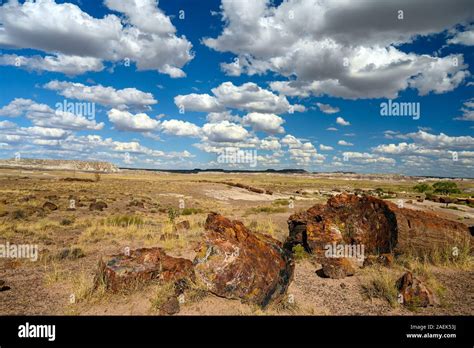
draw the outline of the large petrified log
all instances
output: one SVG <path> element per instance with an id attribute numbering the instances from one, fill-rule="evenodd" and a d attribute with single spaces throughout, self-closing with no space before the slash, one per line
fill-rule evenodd
<path id="1" fill-rule="evenodd" d="M 342 194 L 330 198 L 326 205 L 318 204 L 303 212 L 291 215 L 288 221 L 289 229 L 289 236 L 285 244 L 286 248 L 290 249 L 297 244 L 303 245 L 307 252 L 315 254 L 320 257 L 324 255 L 325 246 L 332 243 L 351 244 L 363 244 L 367 253 L 385 253 L 391 251 L 396 244 L 398 231 L 397 227 L 396 216 L 387 203 L 379 199 L 368 196 L 359 197 L 355 195 Z"/>
<path id="2" fill-rule="evenodd" d="M 439 216 L 433 212 L 414 210 L 403 208 L 398 208 L 395 204 L 390 204 L 391 209 L 395 213 L 397 220 L 398 237 L 395 252 L 404 252 L 409 251 L 415 254 L 421 254 L 426 253 L 432 250 L 450 250 L 454 248 L 463 249 L 472 249 L 474 238 L 472 235 L 473 226 L 470 227 L 460 222 L 446 219 Z"/>
<path id="3" fill-rule="evenodd" d="M 359 196 L 348 194 L 342 194 L 330 198 L 326 205 L 318 204 L 303 212 L 291 215 L 288 221 L 289 229 L 289 236 L 285 243 L 285 248 L 290 251 L 295 245 L 299 244 L 319 259 L 324 260 L 325 247 L 330 243 L 347 244 L 363 244 L 366 254 L 375 254 L 406 251 L 417 252 L 427 252 L 436 249 L 471 247 L 473 240 L 471 228 L 462 223 L 442 218 L 434 213 L 400 208 L 396 205 L 371 196 Z"/>
<path id="4" fill-rule="evenodd" d="M 219 296 L 236 299 L 240 299 L 245 302 L 254 303 L 264 307 L 284 294 L 293 276 L 294 264 L 290 252 L 284 249 L 279 241 L 264 235 L 250 232 L 240 221 L 232 221 L 218 214 L 210 213 L 205 224 L 206 232 L 204 240 L 201 244 L 197 255 L 194 260 L 196 278 L 211 292 Z"/>
<path id="5" fill-rule="evenodd" d="M 168 256 L 161 248 L 155 247 L 130 250 L 130 252 L 103 257 L 99 262 L 99 268 L 94 282 L 97 287 L 102 281 L 108 290 L 115 291 L 132 287 L 141 282 L 145 282 L 153 280 L 170 281 L 178 282 L 184 279 L 189 279 L 194 280 L 194 274 L 192 262 L 190 260 Z"/>

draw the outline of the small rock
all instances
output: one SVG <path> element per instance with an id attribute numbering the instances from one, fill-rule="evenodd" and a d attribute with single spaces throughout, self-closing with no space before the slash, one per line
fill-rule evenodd
<path id="1" fill-rule="evenodd" d="M 4 280 L 0 280 L 0 292 L 6 291 L 12 289 L 8 286 L 4 284 L 6 284 Z"/>
<path id="2" fill-rule="evenodd" d="M 178 281 L 182 279 L 187 279 L 194 280 L 194 272 L 192 262 L 186 259 L 167 256 L 163 249 L 154 247 L 131 250 L 127 254 L 123 253 L 104 257 L 100 260 L 95 280 L 95 289 L 100 284 L 105 284 L 106 288 L 114 292 L 123 289 L 135 286 L 139 282 L 148 282 L 153 280 L 170 281 Z"/>
<path id="3" fill-rule="evenodd" d="M 351 276 L 355 274 L 355 268 L 350 260 L 346 258 L 328 258 L 322 262 L 322 271 L 325 276 L 334 279 L 342 279 L 347 276 Z"/>
<path id="4" fill-rule="evenodd" d="M 177 297 L 173 296 L 172 296 L 160 307 L 159 311 L 161 315 L 172 315 L 178 313 L 180 310 L 180 306 Z"/>
<path id="5" fill-rule="evenodd" d="M 175 230 L 189 230 L 190 228 L 190 222 L 187 220 L 185 220 L 180 222 L 175 225 Z"/>
<path id="6" fill-rule="evenodd" d="M 78 248 L 74 248 L 70 249 L 71 248 L 67 248 L 63 249 L 57 254 L 55 258 L 59 260 L 69 259 L 73 260 L 84 257 L 85 255 L 82 249 Z"/>
<path id="7" fill-rule="evenodd" d="M 32 195 L 28 195 L 23 197 L 22 197 L 17 200 L 20 202 L 29 202 L 31 200 L 36 198 L 36 196 Z"/>
<path id="8" fill-rule="evenodd" d="M 92 210 L 102 211 L 106 208 L 108 207 L 106 203 L 102 201 L 98 201 L 96 202 L 92 202 L 89 206 L 89 210 L 94 211 Z"/>
<path id="9" fill-rule="evenodd" d="M 145 206 L 143 202 L 137 200 L 133 200 L 127 205 L 130 207 L 145 208 Z"/>
<path id="10" fill-rule="evenodd" d="M 53 211 L 58 209 L 57 205 L 51 202 L 48 201 L 44 203 L 42 207 L 44 207 L 42 208 L 50 211 Z"/>

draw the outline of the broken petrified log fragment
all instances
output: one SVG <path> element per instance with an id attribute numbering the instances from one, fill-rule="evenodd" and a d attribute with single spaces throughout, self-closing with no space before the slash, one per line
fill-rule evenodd
<path id="1" fill-rule="evenodd" d="M 183 220 L 185 221 L 178 222 L 174 227 L 174 231 L 180 231 L 189 230 L 190 228 L 190 222 L 187 220 Z"/>
<path id="2" fill-rule="evenodd" d="M 348 276 L 354 275 L 356 271 L 356 267 L 354 266 L 354 262 L 348 258 L 326 258 L 322 263 L 322 272 L 324 276 L 329 278 L 336 279 L 342 279 Z"/>
<path id="3" fill-rule="evenodd" d="M 403 304 L 410 307 L 425 307 L 436 304 L 437 302 L 433 293 L 420 279 L 414 277 L 412 273 L 408 271 L 397 281 L 396 286 L 402 296 Z"/>
<path id="4" fill-rule="evenodd" d="M 272 301 L 283 297 L 293 276 L 294 264 L 290 253 L 284 249 L 279 241 L 259 233 L 252 233 L 239 221 L 232 221 L 216 213 L 210 213 L 205 224 L 206 231 L 204 240 L 201 244 L 194 262 L 197 281 L 203 284 L 210 292 L 225 298 L 240 299 L 245 302 L 254 303 L 264 307 Z"/>
<path id="5" fill-rule="evenodd" d="M 462 223 L 442 218 L 431 212 L 399 208 L 395 204 L 370 196 L 359 196 L 348 194 L 342 194 L 330 198 L 326 205 L 318 204 L 303 212 L 291 215 L 288 221 L 289 229 L 289 236 L 285 243 L 285 248 L 290 251 L 297 244 L 303 245 L 306 251 L 313 254 L 319 260 L 324 259 L 324 250 L 325 246 L 332 243 L 343 244 L 363 244 L 366 255 L 396 252 L 428 252 L 435 249 L 459 248 L 467 246 L 471 248 L 473 240 L 469 227 Z"/>
<path id="6" fill-rule="evenodd" d="M 43 205 L 43 209 L 51 211 L 57 210 L 58 209 L 57 205 L 49 201 L 46 201 Z"/>
<path id="7" fill-rule="evenodd" d="M 186 279 L 194 280 L 194 274 L 192 262 L 190 260 L 168 256 L 161 248 L 153 247 L 155 248 L 145 248 L 133 250 L 126 254 L 125 253 L 104 257 L 100 260 L 95 282 L 96 288 L 102 281 L 106 288 L 112 291 L 116 291 L 134 286 L 138 283 L 154 280 L 170 281 L 177 282 Z"/>

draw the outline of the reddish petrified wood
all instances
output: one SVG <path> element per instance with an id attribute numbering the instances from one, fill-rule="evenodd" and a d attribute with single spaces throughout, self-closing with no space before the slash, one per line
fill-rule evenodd
<path id="1" fill-rule="evenodd" d="M 408 271 L 398 280 L 396 285 L 402 297 L 403 304 L 410 307 L 426 307 L 430 305 L 433 305 L 437 302 L 434 296 L 432 291 L 418 278 L 414 277 L 412 273 Z"/>
<path id="2" fill-rule="evenodd" d="M 279 241 L 259 233 L 252 233 L 239 221 L 232 221 L 216 213 L 210 213 L 205 224 L 206 231 L 205 238 L 199 248 L 198 253 L 194 261 L 196 277 L 211 292 L 221 297 L 240 299 L 245 302 L 251 302 L 264 307 L 272 301 L 278 299 L 285 293 L 293 275 L 294 265 L 290 253 L 284 249 Z"/>
<path id="3" fill-rule="evenodd" d="M 131 287 L 141 282 L 146 282 L 151 280 L 174 281 L 178 281 L 182 279 L 194 279 L 194 274 L 192 262 L 190 260 L 168 256 L 161 248 L 154 247 L 132 250 L 128 253 L 125 253 L 103 257 L 99 263 L 99 269 L 96 278 L 96 286 L 103 282 L 108 290 L 115 291 Z"/>
<path id="4" fill-rule="evenodd" d="M 432 249 L 459 248 L 472 246 L 473 238 L 469 227 L 462 223 L 442 218 L 431 212 L 399 208 L 395 204 L 370 196 L 360 196 L 349 194 L 340 194 L 329 199 L 326 205 L 318 204 L 303 212 L 291 215 L 288 221 L 289 229 L 289 236 L 285 243 L 285 248 L 291 250 L 297 244 L 303 245 L 306 251 L 320 258 L 324 257 L 324 250 L 325 246 L 332 243 L 347 244 L 364 244 L 365 255 L 374 254 L 410 251 L 428 252 Z"/>

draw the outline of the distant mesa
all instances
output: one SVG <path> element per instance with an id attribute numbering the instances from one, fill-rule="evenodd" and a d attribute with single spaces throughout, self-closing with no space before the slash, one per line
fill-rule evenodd
<path id="1" fill-rule="evenodd" d="M 132 168 L 120 167 L 120 169 L 132 170 L 155 171 L 172 173 L 191 174 L 211 172 L 224 173 L 268 173 L 291 174 L 308 174 L 309 172 L 303 169 L 277 169 L 255 170 L 250 170 L 228 169 L 217 168 L 203 169 L 198 168 L 192 169 L 159 169 L 137 168 Z"/>
<path id="2" fill-rule="evenodd" d="M 10 159 L 0 160 L 0 168 L 19 168 L 26 169 L 49 170 L 68 170 L 90 172 L 115 173 L 121 170 L 113 164 L 108 162 L 93 161 L 71 160 L 41 159 L 28 159 Z"/>

